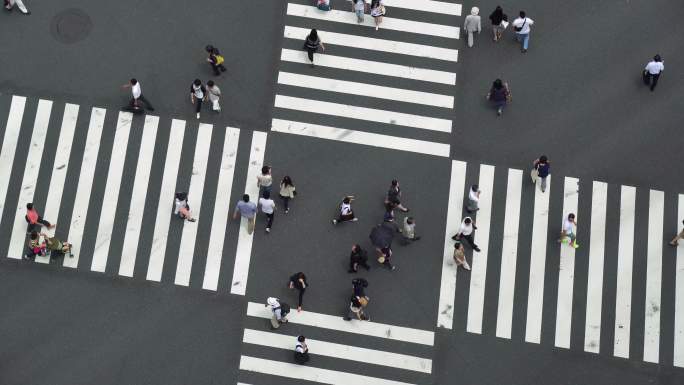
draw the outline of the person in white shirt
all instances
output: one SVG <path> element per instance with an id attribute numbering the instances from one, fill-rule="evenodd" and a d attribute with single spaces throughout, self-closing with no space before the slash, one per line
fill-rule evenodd
<path id="1" fill-rule="evenodd" d="M 468 200 L 466 205 L 466 209 L 468 213 L 472 213 L 478 210 L 479 210 L 478 203 L 479 205 L 479 199 L 481 191 L 479 190 L 478 185 L 474 184 L 476 185 L 472 185 L 470 191 L 469 190 Z"/>
<path id="2" fill-rule="evenodd" d="M 521 50 L 523 53 L 527 52 L 528 47 L 529 43 L 529 36 L 531 29 L 530 27 L 535 23 L 532 19 L 526 17 L 526 13 L 520 10 L 519 17 L 512 22 L 517 39 L 521 42 L 522 46 Z"/>
<path id="3" fill-rule="evenodd" d="M 563 222 L 560 237 L 558 241 L 560 243 L 564 243 L 569 242 L 569 245 L 574 248 L 578 248 L 579 246 L 576 242 L 576 232 L 575 230 L 577 225 L 574 213 L 570 213 L 567 217 Z"/>
<path id="4" fill-rule="evenodd" d="M 358 221 L 358 218 L 356 218 L 351 207 L 351 202 L 354 198 L 354 196 L 346 196 L 340 205 L 340 213 L 337 219 L 333 219 L 332 222 L 335 225 L 340 222 L 351 221 Z"/>
<path id="5" fill-rule="evenodd" d="M 463 29 L 467 32 L 467 43 L 468 47 L 472 47 L 474 42 L 474 33 L 476 32 L 479 34 L 481 31 L 481 18 L 479 15 L 479 7 L 472 7 L 471 14 L 465 17 Z"/>
<path id="6" fill-rule="evenodd" d="M 143 96 L 140 82 L 133 78 L 128 82 L 120 87 L 125 88 L 131 88 L 132 98 L 129 103 L 129 106 L 125 109 L 129 109 L 134 112 L 141 111 L 143 106 L 150 111 L 154 111 L 154 109 L 149 101 Z"/>
<path id="7" fill-rule="evenodd" d="M 219 102 L 219 100 L 221 95 L 221 91 L 219 87 L 211 80 L 207 82 L 206 90 L 207 89 L 208 98 L 212 106 L 212 110 L 216 112 L 216 113 L 220 112 L 221 108 Z"/>
<path id="8" fill-rule="evenodd" d="M 270 197 L 270 192 L 265 191 L 262 196 L 259 200 L 259 204 L 261 207 L 261 211 L 268 217 L 266 228 L 265 230 L 268 234 L 271 230 L 274 217 L 275 205 L 274 201 Z"/>
<path id="9" fill-rule="evenodd" d="M 643 75 L 644 83 L 648 86 L 650 86 L 650 90 L 653 91 L 657 84 L 659 76 L 664 69 L 664 64 L 660 55 L 655 55 L 652 61 L 647 64 L 644 70 Z"/>
<path id="10" fill-rule="evenodd" d="M 305 336 L 301 335 L 297 337 L 297 341 L 295 347 L 295 362 L 299 364 L 303 364 L 309 361 L 308 347 L 305 341 L 306 341 Z"/>
<path id="11" fill-rule="evenodd" d="M 192 217 L 187 199 L 188 199 L 187 193 L 183 192 L 178 192 L 175 196 L 175 207 L 174 214 L 178 215 L 182 219 L 188 220 L 190 222 L 194 222 L 197 220 Z"/>
<path id="12" fill-rule="evenodd" d="M 19 9 L 24 15 L 28 15 L 31 13 L 30 12 L 24 4 L 22 0 L 5 0 L 4 2 L 6 10 L 11 11 L 15 5 L 19 8 Z"/>
<path id="13" fill-rule="evenodd" d="M 458 240 L 465 239 L 469 244 L 474 251 L 479 252 L 480 248 L 474 243 L 474 232 L 477 228 L 471 217 L 465 217 L 462 222 L 458 233 L 451 238 L 454 240 Z"/>
<path id="14" fill-rule="evenodd" d="M 191 99 L 192 104 L 194 104 L 196 108 L 196 118 L 200 120 L 200 116 L 202 101 L 207 100 L 206 89 L 202 83 L 200 79 L 195 79 L 191 85 L 190 91 Z"/>

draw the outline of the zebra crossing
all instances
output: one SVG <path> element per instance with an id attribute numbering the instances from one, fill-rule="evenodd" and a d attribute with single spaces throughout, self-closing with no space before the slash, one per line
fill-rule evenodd
<path id="1" fill-rule="evenodd" d="M 684 263 L 684 245 L 673 248 L 666 244 L 681 228 L 681 220 L 684 213 L 684 195 L 630 186 L 615 186 L 599 181 L 586 182 L 574 177 L 548 177 L 546 193 L 532 184 L 524 171 L 479 164 L 479 178 L 466 183 L 469 164 L 454 160 L 452 165 L 437 326 L 445 329 L 464 328 L 468 333 L 491 334 L 503 339 L 516 339 L 536 344 L 551 344 L 558 348 L 578 350 L 659 364 L 684 367 Z M 477 184 L 482 192 L 477 213 L 471 214 L 476 222 L 475 241 L 482 251 L 470 254 L 472 271 L 458 270 L 453 262 L 453 242 L 450 237 L 458 232 L 466 194 L 472 184 Z M 570 213 L 578 214 L 578 250 L 556 241 L 561 228 L 561 220 Z M 503 234 L 497 234 L 490 222 L 493 217 L 503 215 Z M 497 177 L 506 181 L 505 191 L 495 191 Z M 663 291 L 666 282 L 674 282 L 675 293 Z M 607 243 L 616 234 L 617 248 Z M 679 216 L 665 215 L 668 209 Z M 521 206 L 529 207 L 527 212 L 521 211 Z M 666 319 L 676 320 L 671 324 Z"/>
<path id="2" fill-rule="evenodd" d="M 332 11 L 320 11 L 307 0 L 292 0 L 287 3 L 280 68 L 278 74 L 271 131 L 445 157 L 450 157 L 449 135 L 452 129 L 451 113 L 455 102 L 452 95 L 456 81 L 454 66 L 458 59 L 458 51 L 455 47 L 460 35 L 461 4 L 430 0 L 396 0 L 383 2 L 389 11 L 377 32 L 372 17 L 368 16 L 359 24 L 348 0 L 331 1 Z M 316 68 L 310 68 L 307 53 L 300 48 L 312 28 L 316 28 L 326 50 L 315 54 Z"/>
<path id="3" fill-rule="evenodd" d="M 221 128 L 202 123 L 195 124 L 176 119 L 165 121 L 157 116 L 134 117 L 130 112 L 112 112 L 94 106 L 89 112 L 78 105 L 41 99 L 37 101 L 14 95 L 0 98 L 10 104 L 0 152 L 1 202 L 0 211 L 3 251 L 8 258 L 21 259 L 27 248 L 25 212 L 27 203 L 32 201 L 42 215 L 57 226 L 47 232 L 73 244 L 72 257 L 57 261 L 65 267 L 114 274 L 124 277 L 144 277 L 149 281 L 173 280 L 176 285 L 189 286 L 193 271 L 198 282 L 205 290 L 218 291 L 220 279 L 232 293 L 244 295 L 247 280 L 253 235 L 246 232 L 246 223 L 241 223 L 236 250 L 226 250 L 225 244 L 237 158 L 240 129 L 231 127 Z M 180 190 L 188 191 L 192 213 L 200 221 L 193 223 L 173 219 L 173 195 Z M 249 180 L 255 180 L 254 172 L 263 162 L 267 133 L 253 132 L 250 152 Z M 230 268 L 224 267 L 223 257 L 235 254 L 233 276 L 240 284 L 230 282 Z M 198 232 L 203 220 L 211 223 L 208 239 L 198 241 Z M 210 162 L 212 143 L 223 143 L 221 154 Z M 256 197 L 255 183 L 245 182 L 245 191 Z M 218 181 L 214 191 L 206 191 L 205 186 L 215 186 L 209 182 L 210 175 Z M 50 263 L 50 256 L 36 256 L 35 262 Z M 155 182 L 154 174 L 161 175 L 161 181 Z M 27 120 L 35 113 L 33 121 Z"/>
<path id="4" fill-rule="evenodd" d="M 272 313 L 261 304 L 250 302 L 247 307 L 248 325 L 243 332 L 243 353 L 240 358 L 239 383 L 247 384 L 272 383 L 287 383 L 284 378 L 330 384 L 367 384 L 398 385 L 427 383 L 432 372 L 432 360 L 428 357 L 434 344 L 434 332 L 365 321 L 343 321 L 343 317 L 305 311 L 289 313 L 289 322 L 275 331 L 265 331 Z M 293 363 L 292 356 L 297 335 L 306 335 L 311 358 L 306 366 Z"/>

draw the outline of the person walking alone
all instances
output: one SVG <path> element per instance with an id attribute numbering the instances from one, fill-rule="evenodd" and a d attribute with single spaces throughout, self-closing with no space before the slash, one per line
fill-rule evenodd
<path id="1" fill-rule="evenodd" d="M 315 67 L 314 62 L 314 53 L 318 50 L 319 46 L 325 52 L 325 47 L 318 34 L 316 29 L 312 29 L 309 34 L 305 39 L 304 48 L 307 52 L 311 67 Z"/>
<path id="2" fill-rule="evenodd" d="M 354 196 L 347 196 L 343 198 L 343 199 L 340 205 L 340 210 L 338 218 L 332 220 L 333 226 L 341 222 L 351 221 L 355 222 L 359 219 L 355 217 L 354 213 L 351 207 L 351 203 L 354 199 Z"/>
<path id="3" fill-rule="evenodd" d="M 221 109 L 219 101 L 221 95 L 221 91 L 219 87 L 211 80 L 207 82 L 207 88 L 206 86 L 207 91 L 208 99 L 211 103 L 212 110 L 218 113 Z"/>
<path id="4" fill-rule="evenodd" d="M 503 83 L 500 79 L 496 79 L 493 83 L 488 94 L 485 97 L 493 103 L 497 110 L 497 115 L 501 116 L 504 108 L 511 99 L 511 94 L 507 83 Z"/>
<path id="5" fill-rule="evenodd" d="M 406 245 L 410 244 L 410 243 L 421 239 L 421 236 L 416 235 L 415 228 L 416 224 L 414 218 L 410 216 L 404 218 L 403 225 L 402 234 L 403 244 Z"/>
<path id="6" fill-rule="evenodd" d="M 493 31 L 493 41 L 498 42 L 502 37 L 502 35 L 508 25 L 508 16 L 503 13 L 501 6 L 497 6 L 495 10 L 490 14 L 489 18 L 491 22 Z"/>
<path id="7" fill-rule="evenodd" d="M 290 311 L 290 306 L 286 303 L 281 301 L 277 298 L 273 297 L 269 297 L 265 306 L 269 308 L 272 312 L 271 325 L 272 329 L 278 329 L 281 324 L 288 322 L 287 316 Z"/>
<path id="8" fill-rule="evenodd" d="M 290 176 L 284 176 L 280 184 L 280 190 L 279 194 L 281 199 L 283 203 L 284 211 L 285 214 L 288 214 L 289 210 L 289 201 L 295 197 L 297 193 L 294 185 Z"/>
<path id="9" fill-rule="evenodd" d="M 52 224 L 41 216 L 34 207 L 33 203 L 27 203 L 26 208 L 26 212 L 25 219 L 30 227 L 28 228 L 33 228 L 40 225 L 47 227 L 49 229 L 53 229 L 57 224 Z"/>
<path id="10" fill-rule="evenodd" d="M 652 61 L 647 64 L 643 72 L 643 78 L 645 85 L 650 86 L 650 90 L 653 91 L 656 86 L 661 73 L 664 69 L 664 64 L 660 55 L 655 55 Z"/>
<path id="11" fill-rule="evenodd" d="M 178 215 L 182 219 L 186 220 L 190 222 L 195 222 L 196 220 L 191 214 L 188 202 L 188 194 L 185 192 L 178 192 L 175 196 L 175 207 L 174 214 Z"/>
<path id="12" fill-rule="evenodd" d="M 303 301 L 303 297 L 304 293 L 309 286 L 304 273 L 302 272 L 298 272 L 290 276 L 288 285 L 289 289 L 296 289 L 298 292 L 298 305 L 297 309 L 301 313 Z"/>
<path id="13" fill-rule="evenodd" d="M 154 109 L 149 101 L 145 97 L 142 93 L 142 90 L 140 82 L 133 78 L 129 80 L 129 83 L 123 85 L 120 87 L 124 89 L 131 88 L 132 99 L 130 101 L 128 106 L 124 108 L 133 112 L 137 112 L 142 110 L 143 106 L 150 111 L 154 111 Z"/>
<path id="14" fill-rule="evenodd" d="M 550 173 L 550 164 L 546 155 L 542 155 L 533 162 L 533 168 L 531 172 L 532 182 L 535 183 L 539 179 L 541 179 L 540 187 L 542 192 L 545 192 L 547 184 L 547 178 Z"/>
<path id="15" fill-rule="evenodd" d="M 376 32 L 379 28 L 380 24 L 382 23 L 383 17 L 386 13 L 386 10 L 382 0 L 371 0 L 370 7 L 370 14 L 374 19 Z"/>
<path id="16" fill-rule="evenodd" d="M 207 45 L 205 48 L 208 54 L 207 62 L 211 65 L 215 76 L 219 76 L 221 73 L 226 71 L 224 64 L 225 58 L 220 54 L 219 50 L 211 45 Z"/>
<path id="17" fill-rule="evenodd" d="M 679 245 L 678 244 L 679 240 L 684 239 L 684 227 L 669 243 L 670 245 L 675 247 Z M 684 219 L 682 222 L 683 226 L 684 224 Z"/>
<path id="18" fill-rule="evenodd" d="M 370 270 L 370 267 L 367 262 L 368 260 L 367 252 L 361 248 L 360 244 L 353 244 L 350 255 L 349 273 L 354 273 L 358 272 L 359 266 L 363 267 L 367 270 Z"/>
<path id="19" fill-rule="evenodd" d="M 244 194 L 241 200 L 237 202 L 236 208 L 234 212 L 233 219 L 237 219 L 239 215 L 247 220 L 247 230 L 248 234 L 252 234 L 254 230 L 257 210 L 257 206 L 254 202 L 250 202 L 250 197 L 248 194 Z"/>
<path id="20" fill-rule="evenodd" d="M 474 33 L 477 32 L 478 34 L 481 33 L 481 18 L 479 15 L 479 7 L 471 7 L 471 14 L 465 17 L 464 24 L 464 29 L 467 33 L 467 43 L 468 47 L 473 47 L 474 41 Z"/>
<path id="21" fill-rule="evenodd" d="M 294 359 L 296 363 L 302 365 L 309 361 L 309 350 L 307 345 L 305 341 L 307 341 L 303 335 L 298 335 L 297 340 L 295 347 Z"/>
<path id="22" fill-rule="evenodd" d="M 399 208 L 403 212 L 407 212 L 410 210 L 401 204 L 401 191 L 398 180 L 395 179 L 391 181 L 391 185 L 388 191 L 384 202 L 386 205 L 389 204 L 394 208 Z"/>
<path id="23" fill-rule="evenodd" d="M 267 192 L 270 194 L 272 190 L 272 169 L 270 166 L 264 165 L 261 170 L 261 174 L 257 176 L 257 187 L 259 187 L 259 195 L 261 196 Z"/>
<path id="24" fill-rule="evenodd" d="M 575 214 L 571 212 L 563 222 L 560 237 L 558 240 L 559 243 L 569 243 L 570 246 L 574 248 L 578 248 L 579 246 L 576 241 L 576 228 L 577 224 L 575 218 Z"/>
<path id="25" fill-rule="evenodd" d="M 479 247 L 474 243 L 474 232 L 477 228 L 471 217 L 465 217 L 462 222 L 458 233 L 451 238 L 454 240 L 459 241 L 465 239 L 469 244 L 474 251 L 479 252 L 481 251 Z"/>
<path id="26" fill-rule="evenodd" d="M 196 118 L 199 119 L 201 110 L 202 102 L 207 99 L 206 90 L 200 79 L 195 79 L 191 85 L 190 91 L 191 99 L 192 104 L 195 105 L 196 114 Z"/>
<path id="27" fill-rule="evenodd" d="M 261 207 L 261 211 L 267 216 L 267 223 L 265 229 L 266 233 L 270 233 L 274 218 L 274 214 L 276 207 L 274 201 L 270 197 L 270 191 L 265 191 L 262 196 L 259 200 L 259 206 Z"/>
<path id="28" fill-rule="evenodd" d="M 470 271 L 471 269 L 466 259 L 464 251 L 464 248 L 462 244 L 459 240 L 456 240 L 454 246 L 454 252 L 453 257 L 457 267 L 461 266 L 462 267 L 466 270 Z"/>
<path id="29" fill-rule="evenodd" d="M 479 210 L 478 204 L 479 206 L 479 201 L 481 192 L 477 184 L 473 184 L 470 189 L 466 206 L 467 213 L 473 213 Z"/>
<path id="30" fill-rule="evenodd" d="M 520 16 L 513 21 L 513 25 L 516 35 L 518 41 L 522 43 L 521 52 L 526 53 L 528 49 L 529 43 L 529 35 L 531 31 L 531 27 L 535 22 L 531 19 L 526 17 L 526 13 L 524 11 L 520 11 L 519 15 Z"/>

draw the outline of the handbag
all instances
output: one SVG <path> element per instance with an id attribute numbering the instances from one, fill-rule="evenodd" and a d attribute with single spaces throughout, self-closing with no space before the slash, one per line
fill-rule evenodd
<path id="1" fill-rule="evenodd" d="M 377 260 L 380 264 L 383 264 L 384 263 L 386 259 L 384 255 L 380 255 Z"/>
<path id="2" fill-rule="evenodd" d="M 519 27 L 514 27 L 514 29 L 516 32 L 520 32 L 523 28 L 526 22 L 526 18 L 525 17 L 523 24 Z"/>
<path id="3" fill-rule="evenodd" d="M 532 169 L 530 174 L 532 181 L 533 184 L 535 184 L 537 180 L 538 176 L 538 171 L 535 166 L 535 168 Z"/>
<path id="4" fill-rule="evenodd" d="M 379 9 L 382 16 L 383 14 L 383 17 L 386 13 L 386 9 L 384 5 L 380 5 Z"/>
<path id="5" fill-rule="evenodd" d="M 360 297 L 359 300 L 360 305 L 363 307 L 367 307 L 369 301 L 368 297 Z"/>

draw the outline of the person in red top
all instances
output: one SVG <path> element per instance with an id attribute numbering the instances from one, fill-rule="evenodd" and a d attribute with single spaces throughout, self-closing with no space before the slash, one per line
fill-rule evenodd
<path id="1" fill-rule="evenodd" d="M 26 208 L 27 206 L 27 212 L 25 216 L 26 221 L 31 225 L 41 225 L 45 226 L 49 229 L 55 228 L 55 224 L 52 224 L 46 220 L 45 220 L 40 216 L 35 208 L 34 208 L 32 203 L 27 203 Z"/>

